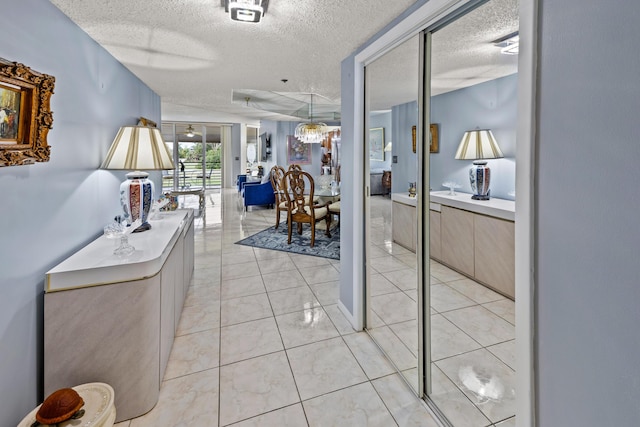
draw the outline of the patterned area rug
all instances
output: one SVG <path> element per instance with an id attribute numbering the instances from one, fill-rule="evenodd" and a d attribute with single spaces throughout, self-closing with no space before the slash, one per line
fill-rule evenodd
<path id="1" fill-rule="evenodd" d="M 313 249 L 310 246 L 310 227 L 304 224 L 302 235 L 298 235 L 295 228 L 293 231 L 291 245 L 287 244 L 287 230 L 286 223 L 280 225 L 277 231 L 274 227 L 270 227 L 264 230 L 237 242 L 237 244 L 261 248 L 295 253 L 340 260 L 340 229 L 332 227 L 331 234 L 331 239 L 326 236 L 322 227 L 316 225 L 316 236 Z"/>

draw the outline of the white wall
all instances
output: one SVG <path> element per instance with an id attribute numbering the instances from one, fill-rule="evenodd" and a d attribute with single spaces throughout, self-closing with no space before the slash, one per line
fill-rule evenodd
<path id="1" fill-rule="evenodd" d="M 50 98 L 54 122 L 48 138 L 51 149 L 50 162 L 0 168 L 0 237 L 0 397 L 0 426 L 14 426 L 42 399 L 43 327 L 43 284 L 46 271 L 99 235 L 104 225 L 120 212 L 118 189 L 125 173 L 97 170 L 120 125 L 137 124 L 140 115 L 160 123 L 160 98 L 109 55 L 48 1 L 36 0 L 22 0 L 2 3 L 2 29 L 6 40 L 0 47 L 0 56 L 11 61 L 21 62 L 37 71 L 52 75 L 56 78 L 54 95 Z M 159 172 L 152 176 L 159 183 Z"/>

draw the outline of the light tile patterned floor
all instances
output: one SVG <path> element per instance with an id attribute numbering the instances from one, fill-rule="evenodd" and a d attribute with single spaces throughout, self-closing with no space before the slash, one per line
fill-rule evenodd
<path id="1" fill-rule="evenodd" d="M 275 217 L 274 211 L 257 209 L 242 216 L 235 191 L 225 189 L 222 194 L 207 195 L 207 227 L 197 218 L 195 243 L 196 267 L 156 407 L 144 416 L 118 424 L 119 427 L 168 426 L 293 426 L 381 426 L 411 426 L 434 427 L 439 425 L 401 379 L 367 333 L 354 331 L 337 306 L 339 261 L 257 249 L 235 245 L 237 241 L 272 225 Z M 400 325 L 395 332 L 402 336 L 409 333 Z M 391 274 L 390 283 L 402 278 Z M 495 312 L 504 312 L 506 308 L 497 306 Z M 381 281 L 381 291 L 390 284 Z"/>

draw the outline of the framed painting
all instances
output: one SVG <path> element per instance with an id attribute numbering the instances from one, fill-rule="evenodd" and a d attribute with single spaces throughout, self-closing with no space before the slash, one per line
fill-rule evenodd
<path id="1" fill-rule="evenodd" d="M 21 139 L 20 137 L 24 130 L 24 109 L 21 109 L 23 94 L 18 87 L 0 83 L 0 143 L 18 144 Z"/>
<path id="2" fill-rule="evenodd" d="M 438 124 L 430 124 L 430 151 L 431 153 L 435 153 L 439 152 L 439 133 Z"/>
<path id="3" fill-rule="evenodd" d="M 292 135 L 288 135 L 287 138 L 287 142 L 288 164 L 312 164 L 311 148 L 312 144 L 306 144 L 302 142 Z"/>
<path id="4" fill-rule="evenodd" d="M 384 161 L 384 128 L 371 128 L 370 131 L 369 142 L 370 140 L 370 160 Z"/>
<path id="5" fill-rule="evenodd" d="M 0 58 L 0 166 L 24 165 L 48 161 L 50 156 L 50 148 L 47 143 L 47 135 L 52 126 L 53 118 L 50 109 L 50 98 L 53 93 L 55 78 L 51 76 L 37 72 L 22 64 Z"/>

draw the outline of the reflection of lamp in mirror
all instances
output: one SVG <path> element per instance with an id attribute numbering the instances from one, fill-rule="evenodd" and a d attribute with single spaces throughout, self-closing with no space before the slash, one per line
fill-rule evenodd
<path id="1" fill-rule="evenodd" d="M 490 159 L 503 158 L 504 156 L 497 143 L 490 129 L 484 130 L 476 130 L 466 131 L 462 138 L 455 155 L 455 159 L 464 160 L 474 160 L 473 165 L 469 170 L 469 174 L 472 192 L 473 192 L 472 199 L 479 200 L 490 200 L 490 170 L 485 159 Z"/>
<path id="2" fill-rule="evenodd" d="M 120 185 L 120 199 L 125 219 L 129 225 L 140 218 L 143 224 L 134 231 L 145 231 L 152 227 L 146 222 L 154 199 L 153 193 L 154 189 L 153 182 L 148 179 L 148 173 L 141 170 L 167 170 L 175 168 L 171 154 L 163 140 L 159 129 L 145 126 L 122 126 L 117 134 L 101 167 L 102 169 L 121 170 L 131 170 L 135 171 L 127 174 L 127 180 Z"/>

